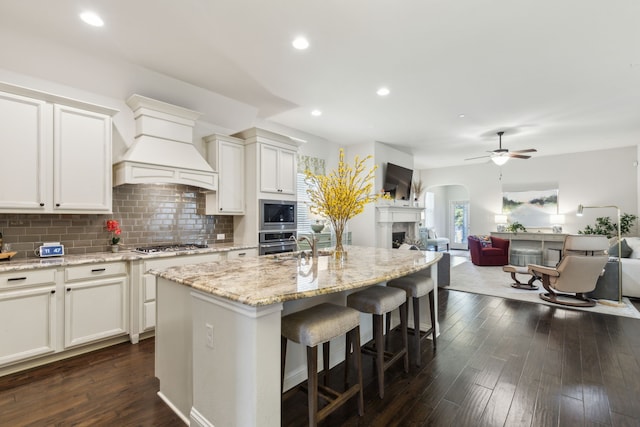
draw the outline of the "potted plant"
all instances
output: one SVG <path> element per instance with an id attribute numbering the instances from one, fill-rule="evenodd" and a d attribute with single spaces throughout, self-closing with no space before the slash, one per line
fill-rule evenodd
<path id="1" fill-rule="evenodd" d="M 527 232 L 526 228 L 522 224 L 517 221 L 514 221 L 506 226 L 505 231 L 510 232 L 516 233 L 519 231 Z"/>
<path id="2" fill-rule="evenodd" d="M 421 180 L 419 178 L 418 180 L 414 180 L 412 184 L 412 190 L 414 194 L 414 206 L 418 207 L 419 205 L 419 200 L 424 190 L 423 184 Z"/>
<path id="3" fill-rule="evenodd" d="M 587 225 L 584 229 L 577 232 L 580 234 L 591 234 L 604 235 L 610 238 L 617 235 L 617 223 L 613 223 L 610 217 L 606 216 L 607 217 L 598 217 L 594 226 Z M 637 219 L 636 215 L 624 213 L 620 218 L 620 227 L 621 235 L 628 234 Z"/>
<path id="4" fill-rule="evenodd" d="M 111 233 L 110 243 L 112 252 L 118 252 L 119 248 L 119 243 L 121 239 L 120 237 L 121 233 L 121 229 L 118 221 L 116 220 L 110 219 L 106 221 L 106 227 L 107 231 Z"/>

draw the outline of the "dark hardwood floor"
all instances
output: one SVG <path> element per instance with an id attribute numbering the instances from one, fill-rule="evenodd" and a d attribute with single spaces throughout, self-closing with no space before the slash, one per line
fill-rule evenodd
<path id="1" fill-rule="evenodd" d="M 640 426 L 640 320 L 591 313 L 453 291 L 439 290 L 440 332 L 436 354 L 428 345 L 423 346 L 422 368 L 412 366 L 409 375 L 403 372 L 401 363 L 387 371 L 387 389 L 384 401 L 377 397 L 372 359 L 365 356 L 365 416 L 358 418 L 355 400 L 327 418 L 321 425 L 332 426 Z M 158 382 L 153 375 L 153 338 L 136 345 L 123 344 L 20 373 L 0 378 L 0 426 L 179 426 L 184 425 L 157 396 Z M 306 426 L 306 395 L 300 393 L 284 403 L 283 426 Z M 330 379 L 337 388 L 342 377 L 342 364 L 332 370 Z M 397 341 L 397 334 L 391 333 L 391 341 Z"/>

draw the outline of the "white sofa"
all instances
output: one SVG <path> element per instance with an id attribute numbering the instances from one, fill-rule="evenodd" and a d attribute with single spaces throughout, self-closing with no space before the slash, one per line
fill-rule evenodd
<path id="1" fill-rule="evenodd" d="M 632 250 L 631 255 L 627 258 L 621 258 L 622 266 L 622 293 L 624 296 L 640 298 L 640 237 L 627 237 L 623 236 L 623 239 Z"/>

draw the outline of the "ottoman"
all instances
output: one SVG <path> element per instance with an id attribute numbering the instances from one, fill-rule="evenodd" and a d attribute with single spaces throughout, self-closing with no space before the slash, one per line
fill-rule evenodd
<path id="1" fill-rule="evenodd" d="M 526 266 L 529 264 L 537 264 L 542 265 L 543 258 L 541 249 L 525 248 L 512 248 L 510 255 L 510 264 L 518 266 Z"/>

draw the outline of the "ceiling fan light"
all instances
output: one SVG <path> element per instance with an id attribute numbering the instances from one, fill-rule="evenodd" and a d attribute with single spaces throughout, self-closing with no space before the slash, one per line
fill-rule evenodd
<path id="1" fill-rule="evenodd" d="M 492 156 L 491 159 L 495 164 L 500 166 L 506 164 L 509 159 L 509 157 L 507 156 Z"/>

